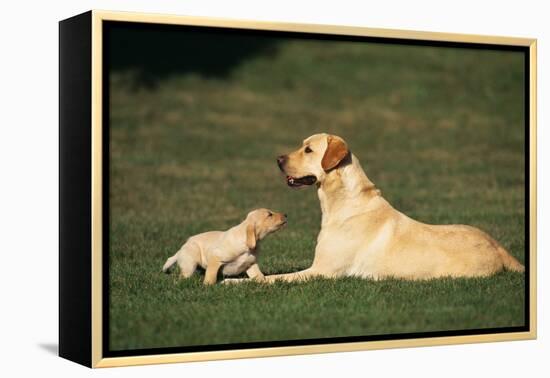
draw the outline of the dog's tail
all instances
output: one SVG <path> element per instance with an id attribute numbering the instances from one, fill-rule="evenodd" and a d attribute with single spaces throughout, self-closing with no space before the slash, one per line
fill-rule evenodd
<path id="1" fill-rule="evenodd" d="M 165 273 L 169 273 L 169 271 L 170 267 L 176 263 L 177 259 L 177 254 L 176 254 L 173 256 L 168 258 L 165 263 L 162 269 L 163 272 Z"/>
<path id="2" fill-rule="evenodd" d="M 500 246 L 499 245 L 497 249 L 503 263 L 505 269 L 509 271 L 518 272 L 523 272 L 525 271 L 525 267 L 514 257 L 502 247 Z"/>

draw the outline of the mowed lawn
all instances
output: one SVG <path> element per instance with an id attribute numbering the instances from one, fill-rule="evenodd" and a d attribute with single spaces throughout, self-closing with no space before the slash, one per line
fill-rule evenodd
<path id="1" fill-rule="evenodd" d="M 170 73 L 147 85 L 140 85 L 140 71 L 131 67 L 112 70 L 110 92 L 111 111 L 110 248 L 110 348 L 116 350 L 401 333 L 517 326 L 524 325 L 525 275 L 506 271 L 486 279 L 441 279 L 417 282 L 390 279 L 380 281 L 352 278 L 290 283 L 201 286 L 203 272 L 197 272 L 191 279 L 179 281 L 177 271 L 169 276 L 161 273 L 162 264 L 193 234 L 210 230 L 224 230 L 240 222 L 251 208 L 266 207 L 288 213 L 289 227 L 263 240 L 259 267 L 267 274 L 291 272 L 310 267 L 320 226 L 320 209 L 315 187 L 297 191 L 287 187 L 275 163 L 275 156 L 296 149 L 305 137 L 321 131 L 343 136 L 371 179 L 395 208 L 425 223 L 470 224 L 487 231 L 523 263 L 525 258 L 523 56 L 516 52 L 296 40 L 286 40 L 236 63 L 224 75 L 201 74 L 200 69 Z"/>

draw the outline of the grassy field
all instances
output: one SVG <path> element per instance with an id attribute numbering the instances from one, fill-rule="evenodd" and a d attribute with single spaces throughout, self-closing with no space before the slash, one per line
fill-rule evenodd
<path id="1" fill-rule="evenodd" d="M 187 281 L 159 273 L 164 261 L 178 249 L 188 236 L 208 230 L 223 230 L 241 221 L 249 209 L 267 207 L 288 213 L 289 227 L 263 241 L 260 266 L 266 274 L 296 271 L 310 266 L 320 224 L 320 209 L 315 189 L 296 191 L 287 188 L 275 164 L 276 155 L 294 150 L 306 136 L 318 132 L 330 132 L 344 137 L 374 183 L 393 206 L 423 223 L 465 223 L 484 229 L 524 262 L 524 156 L 523 57 L 520 53 L 342 42 L 331 45 L 314 40 L 278 42 L 235 63 L 221 74 L 203 73 L 200 69 L 175 71 L 142 85 L 140 67 L 124 66 L 111 70 L 111 104 L 110 347 L 114 350 L 294 339 L 516 326 L 524 324 L 524 275 L 505 272 L 486 279 L 443 279 L 421 282 L 393 280 L 374 281 L 351 278 L 267 285 L 248 283 L 243 285 L 202 287 L 200 271 Z"/>

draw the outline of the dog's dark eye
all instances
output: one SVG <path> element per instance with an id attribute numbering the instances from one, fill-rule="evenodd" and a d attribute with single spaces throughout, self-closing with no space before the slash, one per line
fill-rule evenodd
<path id="1" fill-rule="evenodd" d="M 268 217 L 270 217 L 274 214 L 270 212 L 269 212 L 268 215 Z"/>
<path id="2" fill-rule="evenodd" d="M 309 146 L 307 146 L 304 151 L 306 152 L 304 153 L 309 153 L 313 152 Z"/>

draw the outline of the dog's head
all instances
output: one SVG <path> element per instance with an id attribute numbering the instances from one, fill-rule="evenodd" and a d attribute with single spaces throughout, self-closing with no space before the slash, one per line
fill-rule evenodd
<path id="1" fill-rule="evenodd" d="M 261 209 L 256 209 L 248 213 L 245 222 L 247 222 L 246 232 L 247 236 L 247 245 L 250 249 L 254 249 L 257 242 L 269 234 L 279 230 L 287 224 L 287 215 L 282 213 L 278 213 L 268 209 L 260 208 Z"/>
<path id="2" fill-rule="evenodd" d="M 339 167 L 349 160 L 350 152 L 345 141 L 341 138 L 337 136 L 323 133 L 313 135 L 303 141 L 302 146 L 297 150 L 286 155 L 282 155 L 277 158 L 277 162 L 280 169 L 286 176 L 288 186 L 295 188 L 299 188 L 312 185 L 317 182 L 322 183 L 325 178 L 327 173 Z"/>

